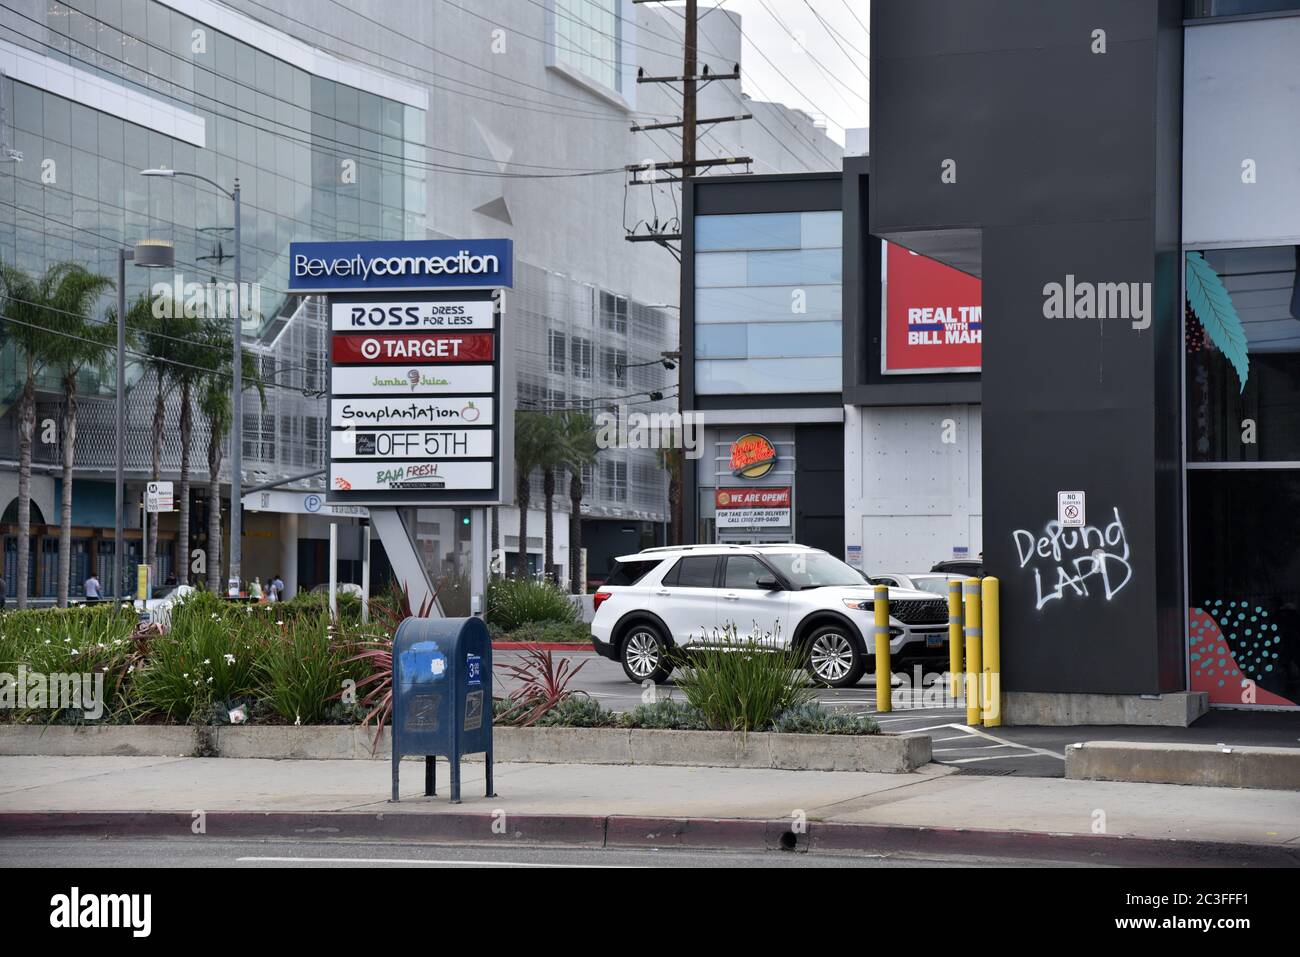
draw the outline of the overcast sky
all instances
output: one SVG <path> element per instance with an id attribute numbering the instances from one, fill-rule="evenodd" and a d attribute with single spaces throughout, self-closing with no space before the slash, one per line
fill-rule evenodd
<path id="1" fill-rule="evenodd" d="M 701 0 L 701 14 L 716 3 L 741 15 L 745 41 L 743 56 L 743 90 L 755 98 L 779 102 L 803 109 L 826 122 L 829 134 L 842 144 L 844 127 L 869 127 L 868 98 L 870 0 Z"/>

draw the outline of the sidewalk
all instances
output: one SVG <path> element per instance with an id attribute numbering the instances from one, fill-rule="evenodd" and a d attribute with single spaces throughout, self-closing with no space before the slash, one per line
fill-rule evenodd
<path id="1" fill-rule="evenodd" d="M 389 804 L 390 770 L 388 762 L 155 758 L 0 757 L 0 836 L 67 834 L 90 836 L 171 835 L 188 839 L 196 810 L 204 813 L 208 834 L 229 837 L 310 837 L 471 841 L 507 839 L 605 845 L 787 846 L 933 850 L 951 853 L 1006 847 L 1008 853 L 1066 854 L 1106 863 L 1266 863 L 1300 866 L 1300 794 L 1201 787 L 962 775 L 934 765 L 908 775 L 703 768 L 522 764 L 496 766 L 496 799 L 483 797 L 483 764 L 464 763 L 462 805 L 448 803 L 449 768 L 440 761 L 437 798 L 423 797 L 423 765 L 413 760 L 402 764 L 402 802 Z"/>

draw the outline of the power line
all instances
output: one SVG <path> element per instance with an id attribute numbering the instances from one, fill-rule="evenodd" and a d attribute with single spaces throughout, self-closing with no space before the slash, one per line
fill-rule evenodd
<path id="1" fill-rule="evenodd" d="M 870 38 L 870 31 L 866 23 L 861 20 L 853 9 L 849 0 L 841 0 L 842 3 L 854 19 L 863 29 Z"/>
<path id="2" fill-rule="evenodd" d="M 840 41 L 841 33 L 830 24 L 816 8 L 812 6 L 810 0 L 804 0 L 805 4 L 849 62 L 869 83 L 869 75 L 859 67 L 855 58 L 849 54 Z M 868 55 L 851 44 L 845 37 L 844 42 L 849 44 L 851 48 L 861 57 L 869 60 Z"/>

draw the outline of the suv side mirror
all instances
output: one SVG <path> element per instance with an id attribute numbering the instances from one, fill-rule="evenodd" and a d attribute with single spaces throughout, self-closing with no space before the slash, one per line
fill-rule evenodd
<path id="1" fill-rule="evenodd" d="M 757 588 L 767 591 L 782 590 L 782 587 L 776 578 L 770 576 L 755 580 L 755 584 Z"/>

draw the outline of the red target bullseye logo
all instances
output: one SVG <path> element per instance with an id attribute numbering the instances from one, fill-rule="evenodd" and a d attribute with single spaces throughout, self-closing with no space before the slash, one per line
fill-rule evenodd
<path id="1" fill-rule="evenodd" d="M 375 339 L 369 338 L 362 342 L 360 349 L 362 356 L 367 359 L 375 359 L 380 355 L 381 345 L 379 341 Z"/>

